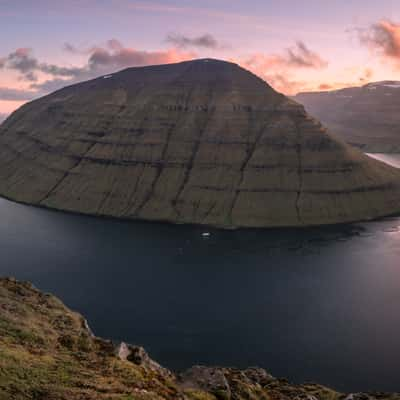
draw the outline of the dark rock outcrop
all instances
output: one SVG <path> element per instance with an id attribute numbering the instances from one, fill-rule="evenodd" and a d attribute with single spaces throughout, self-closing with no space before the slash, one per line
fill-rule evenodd
<path id="1" fill-rule="evenodd" d="M 244 227 L 307 226 L 369 219 L 400 212 L 400 171 L 368 157 L 331 136 L 317 121 L 307 115 L 303 107 L 275 91 L 258 77 L 232 63 L 208 59 L 175 64 L 131 69 L 65 88 L 21 107 L 0 126 L 0 194 L 17 201 L 63 210 L 123 218 L 202 224 L 228 228 Z"/>
<path id="2" fill-rule="evenodd" d="M 237 398 L 260 399 L 268 399 L 268 393 L 265 389 L 268 385 L 276 383 L 277 380 L 261 368 L 251 368 L 244 370 L 229 368 L 199 366 L 195 366 L 178 375 L 178 381 L 181 387 L 186 388 L 194 388 L 205 391 L 214 395 L 219 399 L 229 400 Z"/>
<path id="3" fill-rule="evenodd" d="M 320 120 L 336 135 L 346 142 L 367 152 L 376 153 L 400 153 L 400 81 L 384 81 L 368 84 L 363 86 L 331 91 L 300 93 L 293 98 L 305 106 L 307 112 Z"/>

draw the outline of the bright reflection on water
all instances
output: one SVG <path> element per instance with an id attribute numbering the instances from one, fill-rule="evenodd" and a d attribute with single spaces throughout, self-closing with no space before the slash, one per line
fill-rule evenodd
<path id="1" fill-rule="evenodd" d="M 283 230 L 209 231 L 211 236 L 204 236 L 205 228 L 143 223 L 130 223 L 57 213 L 0 200 L 0 275 L 10 275 L 32 282 L 40 288 L 60 296 L 68 305 L 84 314 L 97 335 L 144 345 L 154 358 L 169 367 L 179 369 L 198 363 L 240 366 L 260 365 L 277 376 L 283 376 L 295 381 L 313 380 L 349 391 L 374 389 L 400 391 L 398 373 L 400 365 L 400 217 L 368 223 L 302 230 Z"/>
<path id="2" fill-rule="evenodd" d="M 400 154 L 392 154 L 376 153 L 368 154 L 370 157 L 375 158 L 386 163 L 395 167 L 400 168 Z"/>

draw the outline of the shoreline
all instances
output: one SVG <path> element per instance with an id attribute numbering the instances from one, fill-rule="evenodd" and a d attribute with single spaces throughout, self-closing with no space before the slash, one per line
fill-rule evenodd
<path id="1" fill-rule="evenodd" d="M 0 318 L 0 397 L 6 399 L 30 399 L 32 393 L 42 393 L 37 399 L 129 399 L 148 400 L 152 399 L 167 400 L 263 400 L 267 399 L 348 400 L 400 399 L 400 394 L 378 392 L 345 394 L 315 383 L 292 384 L 285 379 L 272 377 L 265 369 L 253 367 L 242 370 L 236 368 L 195 366 L 179 373 L 172 372 L 151 359 L 142 347 L 122 342 L 118 343 L 97 337 L 90 329 L 84 317 L 68 308 L 55 296 L 40 291 L 28 282 L 21 282 L 13 278 L 0 278 L 0 303 L 3 311 Z M 71 375 L 67 378 L 58 372 L 54 376 L 54 371 L 67 369 Z"/>

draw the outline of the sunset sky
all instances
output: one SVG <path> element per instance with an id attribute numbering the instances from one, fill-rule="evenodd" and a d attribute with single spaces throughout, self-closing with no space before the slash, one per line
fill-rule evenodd
<path id="1" fill-rule="evenodd" d="M 223 0 L 157 0 L 80 0 L 61 1 L 57 0 L 0 0 L 0 120 L 24 102 L 69 84 L 128 67 L 173 62 L 195 58 L 211 57 L 234 61 L 258 74 L 276 89 L 287 94 L 294 94 L 299 91 L 332 89 L 388 79 L 400 80 L 400 9 L 398 0 L 279 0 L 249 0 L 245 1 Z"/>

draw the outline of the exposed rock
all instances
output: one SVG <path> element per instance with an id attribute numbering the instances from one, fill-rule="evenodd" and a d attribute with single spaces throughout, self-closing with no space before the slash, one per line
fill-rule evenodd
<path id="1" fill-rule="evenodd" d="M 195 366 L 178 375 L 178 381 L 181 387 L 189 389 L 199 389 L 213 394 L 218 399 L 224 400 L 259 399 L 269 399 L 268 393 L 265 389 L 268 385 L 277 381 L 277 380 L 261 368 L 251 368 L 244 370 L 240 370 L 232 368 L 211 367 L 199 366 Z"/>
<path id="2" fill-rule="evenodd" d="M 258 383 L 262 386 L 264 386 L 271 382 L 275 380 L 275 378 L 263 369 L 255 367 L 251 367 L 243 371 L 247 378 L 254 383 Z"/>
<path id="3" fill-rule="evenodd" d="M 138 366 L 142 366 L 149 370 L 153 370 L 162 375 L 172 377 L 172 374 L 166 369 L 161 366 L 156 362 L 150 358 L 148 354 L 143 347 L 131 345 L 124 342 L 122 342 L 116 347 L 115 351 L 116 355 L 122 360 L 131 362 Z"/>
<path id="4" fill-rule="evenodd" d="M 230 400 L 232 397 L 230 386 L 226 378 L 224 369 L 199 366 L 195 366 L 180 375 L 181 387 L 188 388 L 199 389 L 214 394 L 219 399 Z"/>
<path id="5" fill-rule="evenodd" d="M 126 361 L 128 356 L 132 353 L 131 352 L 127 344 L 123 342 L 121 342 L 117 347 L 115 351 L 116 354 L 118 358 L 124 361 Z"/>
<path id="6" fill-rule="evenodd" d="M 123 343 L 116 347 L 111 341 L 93 336 L 83 323 L 83 317 L 67 308 L 55 297 L 41 292 L 29 284 L 10 279 L 2 278 L 0 284 L 0 400 L 132 400 L 337 400 L 399 400 L 399 394 L 372 393 L 342 394 L 328 388 L 315 384 L 294 385 L 283 379 L 276 379 L 263 370 L 255 367 L 244 370 L 228 368 L 193 367 L 177 376 L 164 368 L 150 358 L 143 348 Z"/>
<path id="7" fill-rule="evenodd" d="M 214 60 L 199 60 L 168 65 L 126 69 L 105 79 L 103 77 L 68 87 L 25 105 L 11 115 L 0 127 L 0 194 L 14 200 L 47 207 L 89 214 L 126 218 L 212 225 L 227 228 L 319 225 L 369 219 L 400 212 L 400 171 L 368 157 L 331 136 L 317 121 L 307 115 L 302 106 L 280 94 L 259 78 L 235 64 Z"/>
<path id="8" fill-rule="evenodd" d="M 360 148 L 367 152 L 388 153 L 400 153 L 400 81 L 384 81 L 368 84 L 363 86 L 331 91 L 299 93 L 294 99 L 303 104 L 309 113 L 320 120 L 336 135 L 350 144 Z"/>

